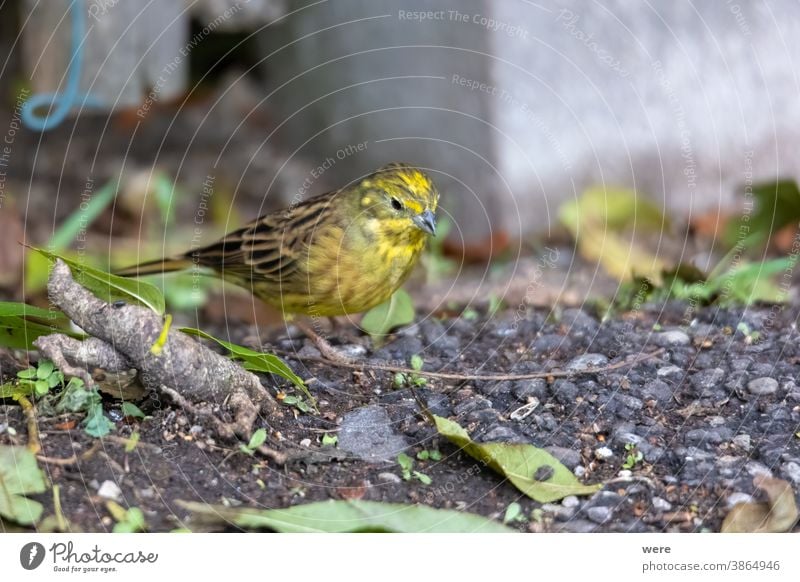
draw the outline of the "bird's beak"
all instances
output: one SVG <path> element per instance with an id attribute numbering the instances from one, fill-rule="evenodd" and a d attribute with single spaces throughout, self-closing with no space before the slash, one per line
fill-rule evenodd
<path id="1" fill-rule="evenodd" d="M 430 210 L 426 210 L 422 213 L 414 216 L 413 220 L 416 226 L 423 231 L 431 235 L 435 235 L 436 225 L 436 217 Z"/>

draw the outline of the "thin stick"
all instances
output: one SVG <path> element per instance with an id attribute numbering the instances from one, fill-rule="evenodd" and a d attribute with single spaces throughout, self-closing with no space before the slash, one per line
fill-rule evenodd
<path id="1" fill-rule="evenodd" d="M 27 420 L 28 442 L 27 446 L 28 450 L 37 455 L 41 450 L 41 445 L 36 416 L 36 410 L 34 406 L 26 396 L 19 394 L 16 398 L 23 410 Z"/>
<path id="2" fill-rule="evenodd" d="M 660 348 L 654 351 L 629 360 L 602 367 L 595 367 L 578 370 L 557 371 L 522 374 L 491 374 L 485 375 L 436 372 L 364 362 L 362 363 L 335 361 L 317 357 L 299 357 L 292 352 L 281 350 L 272 350 L 276 353 L 301 361 L 308 361 L 340 367 L 359 370 L 366 369 L 372 369 L 393 372 L 397 372 L 444 379 L 459 380 L 504 381 L 512 380 L 566 378 L 582 375 L 588 375 L 608 372 L 635 365 L 643 361 L 654 358 L 664 352 L 664 348 Z"/>

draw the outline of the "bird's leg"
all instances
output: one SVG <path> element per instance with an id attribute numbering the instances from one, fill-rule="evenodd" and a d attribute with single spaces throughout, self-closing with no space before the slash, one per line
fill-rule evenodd
<path id="1" fill-rule="evenodd" d="M 312 325 L 310 325 L 305 321 L 298 319 L 293 322 L 314 344 L 323 357 L 334 362 L 345 363 L 349 363 L 353 360 L 346 356 L 334 347 L 323 337 L 314 330 Z"/>

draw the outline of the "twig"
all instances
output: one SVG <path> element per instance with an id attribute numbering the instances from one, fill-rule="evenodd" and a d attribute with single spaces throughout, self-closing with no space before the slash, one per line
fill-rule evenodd
<path id="1" fill-rule="evenodd" d="M 15 398 L 19 403 L 25 414 L 27 421 L 28 442 L 27 446 L 28 450 L 35 454 L 41 452 L 41 443 L 36 418 L 36 411 L 34 406 L 26 396 L 19 394 Z"/>
<path id="2" fill-rule="evenodd" d="M 455 380 L 506 381 L 533 379 L 568 378 L 577 376 L 604 373 L 635 365 L 641 362 L 656 357 L 665 351 L 663 347 L 652 352 L 624 361 L 602 367 L 593 367 L 577 370 L 566 370 L 520 374 L 489 374 L 485 375 L 473 374 L 465 374 L 419 370 L 404 367 L 376 364 L 366 361 L 362 363 L 334 361 L 318 357 L 299 357 L 294 353 L 283 350 L 272 350 L 276 353 L 301 361 L 308 361 L 340 367 L 359 370 L 370 369 L 411 374 L 436 378 Z"/>
<path id="3" fill-rule="evenodd" d="M 37 455 L 37 460 L 50 464 L 62 466 L 68 466 L 76 464 L 79 461 L 83 461 L 87 460 L 94 455 L 101 445 L 101 441 L 98 440 L 86 451 L 79 456 L 75 454 L 67 458 L 60 458 L 48 457 L 40 455 Z"/>

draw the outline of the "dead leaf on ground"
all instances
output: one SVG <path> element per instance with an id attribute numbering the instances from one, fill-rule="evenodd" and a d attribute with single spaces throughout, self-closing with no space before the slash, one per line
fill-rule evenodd
<path id="1" fill-rule="evenodd" d="M 739 503 L 728 513 L 722 525 L 721 532 L 726 533 L 778 533 L 790 531 L 798 521 L 798 510 L 793 489 L 787 481 L 763 476 L 756 476 L 753 481 L 756 488 L 764 491 L 768 501 L 752 503 Z"/>

